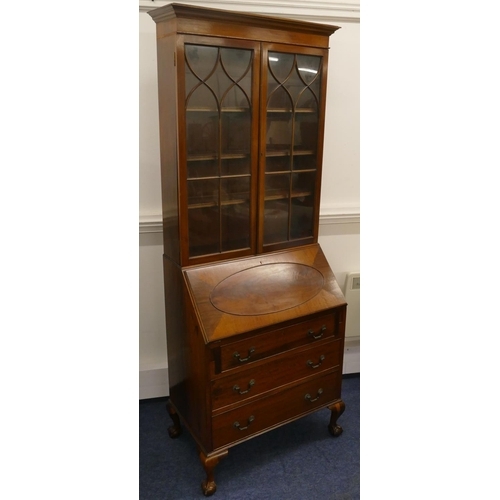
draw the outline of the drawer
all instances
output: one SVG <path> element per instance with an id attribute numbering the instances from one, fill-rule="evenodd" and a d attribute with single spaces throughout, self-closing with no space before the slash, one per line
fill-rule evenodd
<path id="1" fill-rule="evenodd" d="M 334 337 L 336 333 L 335 320 L 335 315 L 332 311 L 332 313 L 287 327 L 275 330 L 248 338 L 240 341 L 224 344 L 220 347 L 220 363 L 221 371 L 242 366 L 267 357 L 299 346 Z"/>
<path id="2" fill-rule="evenodd" d="M 315 377 L 309 378 L 304 382 L 284 388 L 282 391 L 258 399 L 212 418 L 213 444 L 214 449 L 229 445 L 290 420 L 314 410 L 340 398 L 341 386 L 341 370 L 336 369 Z"/>
<path id="3" fill-rule="evenodd" d="M 342 359 L 342 343 L 338 340 L 333 340 L 326 343 L 318 344 L 306 349 L 291 351 L 271 358 L 266 362 L 262 362 L 257 365 L 234 371 L 230 374 L 220 377 L 212 382 L 212 398 L 213 411 L 229 405 L 242 402 L 278 387 L 339 366 Z"/>

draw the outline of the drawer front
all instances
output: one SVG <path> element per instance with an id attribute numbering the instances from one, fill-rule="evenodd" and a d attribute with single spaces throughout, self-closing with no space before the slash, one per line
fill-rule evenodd
<path id="1" fill-rule="evenodd" d="M 236 371 L 212 381 L 213 409 L 216 410 L 235 403 L 240 403 L 270 390 L 301 379 L 339 366 L 342 358 L 342 345 L 340 340 L 333 340 L 326 343 L 322 343 L 300 351 L 294 351 L 273 357 L 266 362 Z"/>
<path id="2" fill-rule="evenodd" d="M 281 391 L 259 399 L 212 418 L 213 442 L 214 450 L 238 441 L 299 416 L 340 398 L 341 380 L 341 370 L 337 369 L 316 377 L 310 378 L 306 381 L 296 385 L 288 387 Z"/>
<path id="3" fill-rule="evenodd" d="M 221 371 L 246 365 L 253 362 L 284 351 L 303 345 L 325 339 L 334 337 L 336 333 L 335 330 L 335 315 L 332 311 L 330 314 L 299 323 L 294 325 L 262 334 L 236 342 L 226 344 L 221 347 Z"/>

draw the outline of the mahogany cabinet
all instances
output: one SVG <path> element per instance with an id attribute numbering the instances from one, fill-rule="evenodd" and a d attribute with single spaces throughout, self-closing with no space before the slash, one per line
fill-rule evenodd
<path id="1" fill-rule="evenodd" d="M 231 446 L 324 407 L 331 409 L 330 432 L 337 436 L 343 431 L 336 421 L 346 407 L 340 398 L 346 309 L 347 304 L 318 243 L 318 232 L 329 37 L 338 27 L 175 4 L 171 4 L 149 11 L 156 24 L 159 95 L 164 255 L 164 273 L 170 394 L 168 407 L 174 423 L 168 432 L 175 438 L 185 426 L 196 440 L 207 476 L 202 485 L 205 496 L 215 493 L 214 468 Z"/>

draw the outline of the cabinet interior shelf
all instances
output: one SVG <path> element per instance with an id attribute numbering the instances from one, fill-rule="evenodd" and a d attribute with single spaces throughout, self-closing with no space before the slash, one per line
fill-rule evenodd
<path id="1" fill-rule="evenodd" d="M 200 155 L 189 155 L 187 159 L 188 162 L 211 161 L 216 161 L 219 159 L 218 155 L 212 154 L 202 154 Z M 242 159 L 246 159 L 250 156 L 248 152 L 240 152 L 236 153 L 230 153 L 221 155 L 220 159 L 223 161 L 226 160 Z"/>
<path id="2" fill-rule="evenodd" d="M 219 206 L 218 202 L 214 200 L 211 201 L 188 204 L 188 210 L 195 209 L 206 208 L 217 207 Z M 224 200 L 221 202 L 221 206 L 239 205 L 243 204 L 248 203 L 248 198 L 246 199 L 240 199 Z"/>
<path id="3" fill-rule="evenodd" d="M 186 112 L 200 113 L 219 113 L 219 109 L 215 108 L 210 108 L 199 107 L 195 108 L 188 108 L 187 107 Z M 245 108 L 228 107 L 224 108 L 221 108 L 220 111 L 222 113 L 242 113 L 249 112 L 251 108 Z"/>
<path id="4" fill-rule="evenodd" d="M 251 177 L 250 174 L 229 174 L 227 175 L 222 175 L 195 177 L 188 177 L 187 180 L 190 181 L 205 181 L 209 180 L 230 179 L 243 178 L 247 178 Z"/>
<path id="5" fill-rule="evenodd" d="M 291 174 L 308 173 L 312 173 L 316 172 L 316 169 L 295 169 L 293 170 L 287 170 L 277 171 L 265 172 L 265 175 L 279 175 L 288 174 L 293 173 Z"/>
<path id="6" fill-rule="evenodd" d="M 278 157 L 291 156 L 291 155 L 296 156 L 310 156 L 315 154 L 315 151 L 311 150 L 299 149 L 294 149 L 292 153 L 290 150 L 267 150 L 266 153 L 266 158 Z"/>
<path id="7" fill-rule="evenodd" d="M 312 114 L 317 112 L 318 111 L 314 108 L 296 108 L 295 110 L 287 109 L 272 108 L 268 108 L 267 111 L 268 114 L 283 114 L 287 113 L 290 114 L 294 113 L 305 114 Z"/>
<path id="8" fill-rule="evenodd" d="M 282 199 L 290 199 L 290 193 L 287 191 L 279 190 L 270 190 L 266 192 L 265 201 L 270 201 Z M 291 198 L 297 198 L 309 196 L 313 193 L 310 191 L 294 191 L 291 195 Z"/>

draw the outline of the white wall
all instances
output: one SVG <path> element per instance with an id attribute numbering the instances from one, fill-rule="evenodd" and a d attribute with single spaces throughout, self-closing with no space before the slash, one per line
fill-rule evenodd
<path id="1" fill-rule="evenodd" d="M 285 4 L 279 1 L 237 2 L 228 0 L 212 1 L 193 0 L 186 2 L 178 0 L 177 3 L 186 3 L 215 8 L 220 8 L 294 18 L 337 25 L 341 27 L 331 38 L 325 133 L 325 140 L 319 241 L 342 289 L 347 272 L 360 271 L 359 128 L 359 28 L 359 4 L 351 2 L 307 1 L 290 0 Z M 140 234 L 139 264 L 140 280 L 140 322 L 139 343 L 140 365 L 140 399 L 168 395 L 166 341 L 163 290 L 160 173 L 159 153 L 155 23 L 147 13 L 149 9 L 165 5 L 168 1 L 139 1 L 139 74 L 140 82 L 139 143 L 140 163 L 139 172 Z M 346 351 L 344 372 L 359 372 L 359 343 L 351 342 Z"/>

